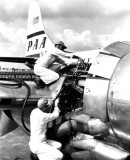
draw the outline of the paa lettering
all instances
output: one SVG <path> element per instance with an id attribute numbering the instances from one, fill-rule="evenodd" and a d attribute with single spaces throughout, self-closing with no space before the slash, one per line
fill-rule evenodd
<path id="1" fill-rule="evenodd" d="M 39 43 L 39 39 L 37 39 L 33 42 L 34 41 L 29 41 L 28 46 L 27 52 L 28 51 L 31 49 L 34 50 L 40 49 L 45 47 L 46 38 L 48 37 L 43 37 L 42 41 L 40 42 Z"/>

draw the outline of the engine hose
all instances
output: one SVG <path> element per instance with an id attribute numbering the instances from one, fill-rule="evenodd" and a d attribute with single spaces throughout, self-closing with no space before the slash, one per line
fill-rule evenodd
<path id="1" fill-rule="evenodd" d="M 78 105 L 82 102 L 83 96 L 82 94 L 81 96 L 77 102 L 74 107 L 74 111 L 76 109 Z"/>
<path id="2" fill-rule="evenodd" d="M 50 107 L 50 113 L 52 113 L 54 109 L 54 103 L 55 101 L 59 96 L 63 90 L 64 90 L 65 86 L 62 88 L 61 89 L 56 97 L 54 98 L 52 103 Z"/>
<path id="3" fill-rule="evenodd" d="M 30 129 L 27 128 L 25 124 L 24 119 L 25 106 L 27 101 L 30 94 L 30 89 L 29 85 L 22 80 L 17 78 L 0 78 L 0 80 L 5 81 L 12 81 L 16 83 L 14 83 L 0 82 L 0 85 L 5 87 L 14 88 L 18 88 L 22 87 L 23 84 L 27 89 L 27 92 L 26 97 L 23 104 L 21 116 L 21 121 L 23 126 L 26 131 L 30 132 Z"/>
<path id="4" fill-rule="evenodd" d="M 26 131 L 30 133 L 30 129 L 25 125 L 24 118 L 25 109 L 26 103 L 29 97 L 30 93 L 30 89 L 29 85 L 22 80 L 22 84 L 26 87 L 27 91 L 26 97 L 24 101 L 21 115 L 21 121 L 23 126 Z"/>

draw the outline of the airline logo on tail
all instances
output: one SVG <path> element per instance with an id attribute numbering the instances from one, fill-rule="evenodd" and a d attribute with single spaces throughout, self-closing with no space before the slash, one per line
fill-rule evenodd
<path id="1" fill-rule="evenodd" d="M 28 15 L 28 22 L 27 37 L 26 52 L 26 56 L 37 57 L 41 56 L 48 50 L 52 50 L 54 47 L 54 45 L 47 35 L 45 31 L 45 29 L 43 25 L 41 14 L 40 8 L 38 3 L 37 0 L 33 0 L 33 1 L 30 5 Z"/>

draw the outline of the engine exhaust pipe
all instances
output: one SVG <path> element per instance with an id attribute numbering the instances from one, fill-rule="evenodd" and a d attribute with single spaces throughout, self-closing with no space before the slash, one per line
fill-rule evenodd
<path id="1" fill-rule="evenodd" d="M 71 119 L 63 123 L 58 127 L 56 133 L 57 131 L 57 136 L 60 137 L 61 137 L 66 134 L 72 133 L 73 131 L 76 132 L 86 133 L 96 137 L 104 137 L 109 134 L 109 129 L 106 123 L 105 123 L 98 119 L 91 118 L 87 115 L 83 114 L 79 115 L 76 115 L 72 117 L 71 118 Z"/>
<path id="2" fill-rule="evenodd" d="M 71 146 L 75 148 L 83 149 L 83 151 L 77 152 L 74 152 L 72 155 L 72 156 L 75 160 L 79 158 L 77 157 L 80 156 L 80 159 L 84 159 L 84 154 L 87 154 L 90 159 L 93 160 L 125 160 L 129 158 L 130 158 L 130 154 L 122 149 L 123 148 L 118 148 L 109 144 L 103 143 L 102 142 L 97 140 L 93 138 L 89 138 L 82 140 L 83 139 L 79 140 L 81 139 L 76 140 L 72 140 L 70 143 Z M 79 153 L 81 152 L 81 154 Z"/>

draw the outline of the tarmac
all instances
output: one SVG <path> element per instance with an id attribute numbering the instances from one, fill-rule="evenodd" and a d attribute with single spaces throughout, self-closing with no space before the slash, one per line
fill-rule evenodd
<path id="1" fill-rule="evenodd" d="M 13 131 L 1 137 L 0 138 L 0 160 L 31 160 L 30 157 L 30 152 L 31 154 L 28 144 L 29 140 L 29 136 L 24 133 L 24 131 L 20 128 L 18 128 Z"/>

